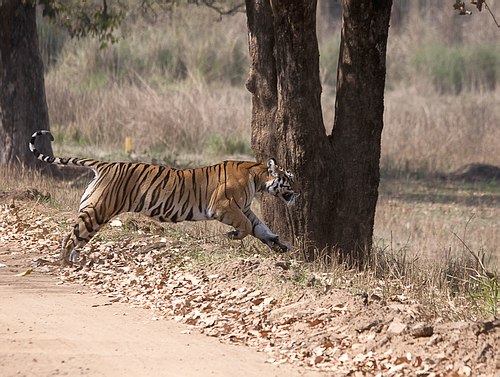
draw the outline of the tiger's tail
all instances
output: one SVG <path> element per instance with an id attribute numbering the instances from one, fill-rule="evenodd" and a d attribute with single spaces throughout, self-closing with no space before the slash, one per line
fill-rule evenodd
<path id="1" fill-rule="evenodd" d="M 92 168 L 94 170 L 96 170 L 96 166 L 100 161 L 95 160 L 91 159 L 83 159 L 75 157 L 65 158 L 50 156 L 44 154 L 37 150 L 35 146 L 35 142 L 37 138 L 42 135 L 49 135 L 51 141 L 55 140 L 50 131 L 46 130 L 40 130 L 33 133 L 33 134 L 29 143 L 29 148 L 34 155 L 37 159 L 48 163 L 60 165 L 74 165 Z"/>

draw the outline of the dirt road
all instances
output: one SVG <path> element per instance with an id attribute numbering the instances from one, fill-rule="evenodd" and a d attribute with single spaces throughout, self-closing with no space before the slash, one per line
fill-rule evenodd
<path id="1" fill-rule="evenodd" d="M 12 257 L 9 250 L 0 250 L 0 355 L 0 375 L 5 377 L 18 376 L 220 376 L 311 376 L 320 374 L 287 365 L 276 366 L 266 363 L 266 355 L 245 347 L 222 344 L 215 339 L 195 333 L 186 334 L 186 327 L 170 320 L 155 320 L 147 310 L 130 307 L 124 304 L 112 303 L 106 297 L 83 292 L 86 288 L 75 285 L 57 285 L 57 280 L 52 276 L 35 272 L 25 276 L 14 276 L 27 270 L 27 261 Z"/>

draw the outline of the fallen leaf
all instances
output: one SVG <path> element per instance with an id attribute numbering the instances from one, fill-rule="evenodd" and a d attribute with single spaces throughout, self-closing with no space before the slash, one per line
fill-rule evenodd
<path id="1" fill-rule="evenodd" d="M 309 322 L 308 323 L 310 327 L 314 327 L 318 325 L 323 323 L 323 320 L 319 319 L 315 319 Z"/>
<path id="2" fill-rule="evenodd" d="M 318 364 L 322 362 L 324 359 L 324 357 L 322 356 L 316 356 L 314 360 L 314 364 Z"/>
<path id="3" fill-rule="evenodd" d="M 120 220 L 116 219 L 114 220 L 113 220 L 108 224 L 112 227 L 122 227 L 123 223 Z"/>
<path id="4" fill-rule="evenodd" d="M 14 275 L 15 276 L 26 276 L 32 273 L 34 271 L 32 270 L 34 269 L 30 268 L 25 271 L 21 273 Z"/>

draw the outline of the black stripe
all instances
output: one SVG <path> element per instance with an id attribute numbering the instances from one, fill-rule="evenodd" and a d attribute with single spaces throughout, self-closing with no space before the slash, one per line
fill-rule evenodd
<path id="1" fill-rule="evenodd" d="M 161 185 L 159 184 L 152 190 L 151 200 L 149 204 L 148 209 L 149 210 L 158 203 L 157 202 L 157 201 L 159 197 L 161 189 Z M 153 186 L 157 180 L 158 179 L 164 175 L 165 169 L 161 166 L 158 172 L 153 179 L 151 183 L 151 186 Z"/>
<path id="2" fill-rule="evenodd" d="M 181 216 L 186 212 L 187 208 L 191 205 L 190 200 L 190 196 L 191 192 L 189 190 L 188 192 L 187 198 L 184 202 L 182 206 L 180 214 L 181 214 Z M 192 206 L 191 207 L 192 209 Z"/>
<path id="3" fill-rule="evenodd" d="M 186 221 L 191 221 L 193 218 L 193 208 L 191 205 L 191 208 L 187 216 L 186 217 Z"/>
<path id="4" fill-rule="evenodd" d="M 162 208 L 163 217 L 164 216 L 168 218 L 168 213 L 171 213 L 172 211 L 172 203 L 173 203 L 176 192 L 174 191 L 172 191 L 170 195 L 166 199 Z"/>
<path id="5" fill-rule="evenodd" d="M 93 232 L 92 217 L 90 213 L 88 211 L 84 210 L 85 211 L 80 211 L 80 213 L 79 217 L 83 222 L 88 232 L 91 233 Z"/>
<path id="6" fill-rule="evenodd" d="M 205 188 L 205 193 L 204 197 L 207 201 L 207 205 L 209 201 L 208 195 L 209 197 L 209 191 L 208 193 L 210 181 L 210 170 L 212 170 L 212 167 L 210 167 L 204 169 L 206 181 Z M 201 197 L 200 200 L 200 212 L 202 212 L 202 206 Z"/>
<path id="7" fill-rule="evenodd" d="M 153 209 L 151 212 L 150 216 L 152 217 L 156 217 L 161 211 L 161 203 L 160 205 Z"/>
<path id="8" fill-rule="evenodd" d="M 134 196 L 139 192 L 143 185 L 143 183 L 149 176 L 151 172 L 151 168 L 150 170 L 148 166 L 144 171 L 142 171 L 140 177 L 139 175 L 140 180 L 137 181 L 134 185 L 134 189 L 130 190 L 129 199 L 130 202 L 129 209 L 134 211 L 135 212 L 141 212 L 144 206 L 146 198 L 149 193 L 149 188 L 147 188 L 141 197 L 139 201 L 139 205 L 136 208 L 132 209 L 132 204 Z M 157 173 L 155 177 L 157 177 L 160 173 L 161 172 Z"/>
<path id="9" fill-rule="evenodd" d="M 133 173 L 139 168 L 145 165 L 137 163 L 132 164 L 120 162 L 121 163 L 117 163 L 120 172 L 119 176 L 125 175 L 122 180 L 123 184 L 118 184 L 118 187 L 116 188 L 116 192 L 111 192 L 111 195 L 115 195 L 115 201 L 118 200 L 118 194 L 123 193 L 121 194 L 126 194 L 126 189 L 134 175 Z M 114 210 L 112 216 L 119 214 L 123 211 L 127 201 L 127 196 L 123 195 L 121 199 L 121 205 Z"/>

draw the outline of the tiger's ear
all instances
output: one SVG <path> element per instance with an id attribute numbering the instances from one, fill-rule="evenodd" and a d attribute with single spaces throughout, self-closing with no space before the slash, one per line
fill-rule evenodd
<path id="1" fill-rule="evenodd" d="M 278 171 L 279 169 L 276 161 L 274 158 L 270 158 L 267 162 L 267 165 L 269 174 L 275 177 L 278 175 Z"/>

